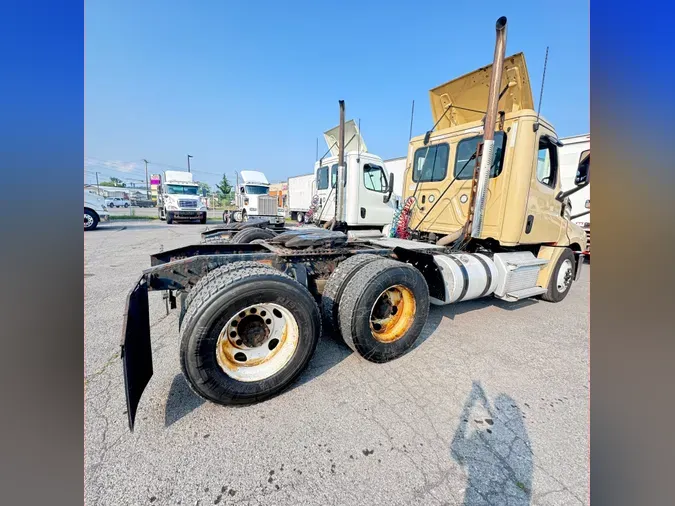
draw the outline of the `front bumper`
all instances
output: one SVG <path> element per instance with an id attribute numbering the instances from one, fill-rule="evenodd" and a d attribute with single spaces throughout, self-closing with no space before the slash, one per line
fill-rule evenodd
<path id="1" fill-rule="evenodd" d="M 167 209 L 166 212 L 171 213 L 174 219 L 197 219 L 207 215 L 207 211 L 189 210 L 171 210 Z"/>

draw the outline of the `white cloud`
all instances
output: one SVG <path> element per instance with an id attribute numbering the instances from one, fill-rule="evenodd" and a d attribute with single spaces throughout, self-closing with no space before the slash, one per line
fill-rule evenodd
<path id="1" fill-rule="evenodd" d="M 107 169 L 117 172 L 124 173 L 137 173 L 142 170 L 144 170 L 144 166 L 138 162 L 131 162 L 116 160 L 102 160 L 94 158 L 86 158 L 85 163 L 85 167 L 97 167 L 102 170 Z"/>

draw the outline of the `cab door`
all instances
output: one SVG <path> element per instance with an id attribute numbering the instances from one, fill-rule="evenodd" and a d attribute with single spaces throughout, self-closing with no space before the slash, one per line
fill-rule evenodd
<path id="1" fill-rule="evenodd" d="M 319 204 L 320 208 L 317 215 L 313 218 L 322 221 L 327 221 L 333 218 L 335 211 L 335 203 L 334 196 L 335 192 L 331 191 L 330 178 L 330 173 L 331 169 L 330 165 L 322 165 L 317 168 L 315 173 L 316 177 L 315 181 L 316 189 L 316 193 L 319 199 Z"/>
<path id="2" fill-rule="evenodd" d="M 554 198 L 560 190 L 560 180 L 559 161 L 556 137 L 554 133 L 540 127 L 538 134 L 537 145 L 532 171 L 527 207 L 525 226 L 521 236 L 521 243 L 554 243 L 558 240 L 563 226 L 562 203 Z"/>
<path id="3" fill-rule="evenodd" d="M 359 167 L 359 179 L 358 184 L 359 192 L 357 221 L 359 225 L 369 225 L 380 226 L 391 223 L 393 215 L 393 204 L 384 203 L 383 200 L 388 191 L 388 178 L 385 170 L 382 164 L 362 158 Z"/>

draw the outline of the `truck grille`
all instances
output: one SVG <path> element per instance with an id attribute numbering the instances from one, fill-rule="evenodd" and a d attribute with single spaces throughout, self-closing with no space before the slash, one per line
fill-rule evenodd
<path id="1" fill-rule="evenodd" d="M 258 210 L 258 214 L 262 216 L 276 216 L 277 212 L 277 197 L 260 196 L 258 200 L 258 204 L 259 206 Z"/>
<path id="2" fill-rule="evenodd" d="M 180 208 L 197 208 L 197 201 L 193 200 L 179 200 L 178 203 Z"/>

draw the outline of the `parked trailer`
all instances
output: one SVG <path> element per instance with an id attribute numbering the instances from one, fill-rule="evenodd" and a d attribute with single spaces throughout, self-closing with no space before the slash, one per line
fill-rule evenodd
<path id="1" fill-rule="evenodd" d="M 389 238 L 349 241 L 345 231 L 344 191 L 340 193 L 334 231 L 311 226 L 278 231 L 242 223 L 230 243 L 192 245 L 155 254 L 128 296 L 122 347 L 129 426 L 133 430 L 139 400 L 153 373 L 148 291 L 166 291 L 172 309 L 180 303 L 180 367 L 192 390 L 206 400 L 224 405 L 260 402 L 283 391 L 305 368 L 316 347 L 323 328 L 342 338 L 347 346 L 367 360 L 378 363 L 394 360 L 413 346 L 426 322 L 430 304 L 447 304 L 489 296 L 511 302 L 534 296 L 555 303 L 565 298 L 579 273 L 586 239 L 582 229 L 567 219 L 568 196 L 589 184 L 590 158 L 581 159 L 574 189 L 563 193 L 556 165 L 559 142 L 552 126 L 535 112 L 523 54 L 505 57 L 506 17 L 496 23 L 497 40 L 494 63 L 430 90 L 434 129 L 410 140 L 410 170 L 405 175 L 404 198 L 420 203 L 412 209 L 406 229 L 416 240 Z M 249 244 L 236 241 L 241 234 L 265 234 Z M 453 110 L 449 97 L 474 109 Z M 341 100 L 340 137 L 344 139 L 344 104 Z M 344 170 L 338 171 L 337 188 L 344 184 Z M 345 154 L 341 147 L 337 161 L 344 168 Z"/>
<path id="2" fill-rule="evenodd" d="M 574 188 L 574 183 L 578 166 L 580 161 L 590 150 L 590 134 L 586 134 L 564 138 L 560 138 L 563 145 L 559 150 L 560 168 L 562 188 L 564 191 Z M 587 236 L 587 249 L 586 253 L 590 256 L 590 184 L 583 189 L 570 197 L 572 220 L 584 230 Z"/>
<path id="3" fill-rule="evenodd" d="M 397 208 L 400 206 L 403 195 L 403 187 L 404 175 L 406 167 L 406 157 L 400 157 L 387 160 L 384 160 L 384 166 L 387 173 L 394 175 L 394 183 L 392 200 Z"/>
<path id="4" fill-rule="evenodd" d="M 310 209 L 314 192 L 314 184 L 315 178 L 314 174 L 307 174 L 288 178 L 287 182 L 288 188 L 288 207 L 292 220 L 300 223 L 304 223 L 304 218 L 306 213 Z"/>

